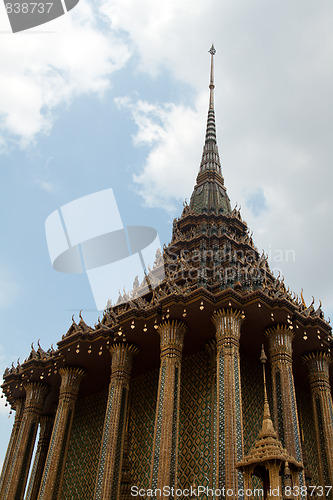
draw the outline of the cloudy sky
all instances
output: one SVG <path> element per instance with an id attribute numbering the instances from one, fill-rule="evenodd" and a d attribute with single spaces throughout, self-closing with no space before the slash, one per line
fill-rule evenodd
<path id="1" fill-rule="evenodd" d="M 183 200 L 190 197 L 200 162 L 208 108 L 209 48 L 213 41 L 217 50 L 215 64 L 217 134 L 225 181 L 232 204 L 241 205 L 243 216 L 253 231 L 255 244 L 269 254 L 272 268 L 283 273 L 287 284 L 298 294 L 303 287 L 306 301 L 322 299 L 326 316 L 333 315 L 332 261 L 333 97 L 333 5 L 331 0 L 278 0 L 166 0 L 80 0 L 79 5 L 68 14 L 38 28 L 15 34 L 11 33 L 4 6 L 0 5 L 0 356 L 0 373 L 17 358 L 26 359 L 32 342 L 39 340 L 45 349 L 57 342 L 70 326 L 72 314 L 78 315 L 80 308 L 87 323 L 94 324 L 98 315 L 86 276 L 57 273 L 51 266 L 46 243 L 44 224 L 49 214 L 72 200 L 111 187 L 114 191 L 124 225 L 147 225 L 156 228 L 163 243 L 169 242 L 172 219 L 180 214 Z M 0 399 L 0 463 L 3 459 L 13 419 Z"/>

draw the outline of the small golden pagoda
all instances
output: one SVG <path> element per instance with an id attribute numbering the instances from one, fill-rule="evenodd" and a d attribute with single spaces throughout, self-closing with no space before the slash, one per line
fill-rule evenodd
<path id="1" fill-rule="evenodd" d="M 267 358 L 264 351 L 264 347 L 262 346 L 261 360 L 263 364 L 264 396 L 264 410 L 262 426 L 260 431 L 254 443 L 249 452 L 236 467 L 244 473 L 244 489 L 246 498 L 254 498 L 252 479 L 253 475 L 261 479 L 264 499 L 279 499 L 293 497 L 291 493 L 294 485 L 298 484 L 298 474 L 303 470 L 303 465 L 299 462 L 284 449 L 281 442 L 278 437 L 273 425 L 270 412 L 267 394 L 266 382 L 265 365 Z M 291 490 L 286 494 L 287 487 Z M 282 481 L 284 476 L 287 481 Z"/>

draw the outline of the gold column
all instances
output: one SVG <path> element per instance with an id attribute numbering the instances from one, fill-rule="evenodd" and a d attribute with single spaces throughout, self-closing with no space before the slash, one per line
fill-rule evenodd
<path id="1" fill-rule="evenodd" d="M 214 313 L 212 319 L 216 328 L 217 354 L 217 376 L 216 443 L 215 455 L 216 459 L 216 473 L 213 487 L 217 489 L 225 487 L 227 496 L 231 499 L 238 497 L 238 489 L 244 487 L 244 480 L 241 472 L 236 470 L 235 465 L 243 458 L 243 426 L 239 347 L 239 342 L 241 331 L 241 326 L 244 316 L 242 312 L 231 309 L 224 309 Z"/>
<path id="2" fill-rule="evenodd" d="M 2 500 L 22 500 L 25 489 L 38 426 L 39 418 L 43 408 L 46 396 L 49 390 L 48 386 L 37 382 L 25 384 L 26 399 L 21 423 L 13 457 L 13 461 L 9 472 L 9 476 Z"/>
<path id="3" fill-rule="evenodd" d="M 19 430 L 22 419 L 24 407 L 25 398 L 19 398 L 14 401 L 15 409 L 15 418 L 7 450 L 5 458 L 2 469 L 0 480 L 0 498 L 2 498 L 4 494 L 9 473 L 10 466 L 13 461 L 14 452 L 19 432 Z"/>
<path id="4" fill-rule="evenodd" d="M 297 408 L 293 374 L 292 367 L 292 343 L 294 335 L 292 326 L 283 325 L 279 325 L 266 331 L 269 343 L 272 379 L 274 414 L 274 422 L 275 428 L 278 432 L 279 439 L 287 450 L 298 462 L 302 462 L 301 444 Z"/>
<path id="5" fill-rule="evenodd" d="M 134 355 L 138 352 L 138 348 L 131 344 L 123 343 L 113 345 L 109 348 L 112 359 L 111 376 L 108 399 L 105 417 L 101 446 L 97 480 L 94 500 L 111 499 L 118 500 L 120 496 L 120 490 L 125 428 L 127 420 L 129 386 L 131 369 Z"/>
<path id="6" fill-rule="evenodd" d="M 82 369 L 70 367 L 60 368 L 61 382 L 59 400 L 54 422 L 50 443 L 41 483 L 38 500 L 55 500 L 60 495 L 64 469 L 66 461 L 68 445 L 70 438 L 72 424 L 77 397 L 81 381 L 85 373 Z"/>
<path id="7" fill-rule="evenodd" d="M 168 486 L 176 488 L 177 482 L 178 442 L 179 408 L 180 394 L 180 378 L 182 351 L 185 333 L 187 328 L 184 323 L 177 321 L 165 321 L 159 325 L 158 330 L 160 337 L 161 359 L 155 423 L 153 454 L 151 473 L 151 484 L 153 489 Z"/>
<path id="8" fill-rule="evenodd" d="M 25 500 L 37 500 L 43 473 L 48 451 L 48 449 L 52 432 L 54 417 L 47 415 L 43 415 L 40 420 L 40 427 L 39 438 L 32 470 Z"/>
<path id="9" fill-rule="evenodd" d="M 329 367 L 332 360 L 330 354 L 323 352 L 314 352 L 303 356 L 303 360 L 307 366 L 309 377 L 314 418 L 319 464 L 320 477 L 322 485 L 333 485 L 333 407 L 330 383 L 329 380 Z"/>

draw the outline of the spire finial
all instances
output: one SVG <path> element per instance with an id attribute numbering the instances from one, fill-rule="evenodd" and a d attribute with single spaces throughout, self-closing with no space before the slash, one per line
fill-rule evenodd
<path id="1" fill-rule="evenodd" d="M 211 55 L 211 64 L 210 83 L 209 87 L 210 89 L 210 96 L 209 109 L 214 109 L 214 86 L 215 88 L 214 81 L 214 59 L 213 59 L 216 52 L 214 45 L 212 44 L 211 48 L 210 48 L 209 52 Z"/>
<path id="2" fill-rule="evenodd" d="M 213 44 L 208 52 L 211 56 L 211 68 L 209 90 L 210 88 L 209 104 L 205 140 L 201 162 L 196 184 L 190 202 L 190 208 L 196 213 L 231 213 L 230 201 L 224 186 L 224 180 L 222 175 L 216 137 L 216 130 L 214 106 L 214 57 L 216 50 Z"/>

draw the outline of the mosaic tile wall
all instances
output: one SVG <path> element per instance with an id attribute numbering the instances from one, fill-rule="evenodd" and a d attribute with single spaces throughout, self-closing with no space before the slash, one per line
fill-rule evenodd
<path id="1" fill-rule="evenodd" d="M 213 371 L 210 365 L 208 353 L 203 351 L 183 359 L 181 374 L 181 400 L 180 404 L 178 486 L 184 488 L 196 484 L 211 486 L 212 438 L 212 393 Z M 61 500 L 78 499 L 93 500 L 100 446 L 107 399 L 107 390 L 78 401 L 74 417 L 72 433 L 65 470 Z M 129 436 L 130 451 L 128 457 L 130 465 L 130 473 L 131 483 L 143 488 L 149 488 L 158 382 L 158 370 L 131 379 L 131 385 Z M 263 410 L 263 384 L 261 363 L 241 353 L 241 376 L 243 409 L 244 454 L 248 453 L 261 427 Z M 309 468 L 313 475 L 312 485 L 319 483 L 317 465 L 318 461 L 314 431 L 311 401 L 309 393 L 296 387 L 296 395 L 305 437 L 305 443 L 309 464 Z M 268 363 L 267 372 L 268 397 L 271 404 L 271 375 Z M 254 487 L 260 488 L 260 482 L 255 481 Z M 204 495 L 199 500 L 207 500 Z"/>
<path id="2" fill-rule="evenodd" d="M 129 432 L 129 442 L 130 450 L 128 458 L 131 466 L 130 472 L 131 484 L 145 489 L 149 487 L 149 483 L 151 463 L 154 431 L 159 372 L 156 370 L 131 379 L 130 413 Z"/>
<path id="3" fill-rule="evenodd" d="M 61 500 L 93 500 L 99 456 L 100 446 L 101 441 L 108 393 L 106 388 L 106 390 L 85 398 L 79 399 L 77 403 L 73 421 L 72 431 L 64 474 Z"/>
<path id="4" fill-rule="evenodd" d="M 211 457 L 212 393 L 213 374 L 209 362 L 209 357 L 205 350 L 183 359 L 181 373 L 181 400 L 180 405 L 178 487 L 185 488 L 195 483 L 202 485 L 212 485 L 211 470 Z M 131 412 L 129 429 L 130 437 L 130 449 L 129 458 L 131 465 L 131 483 L 147 489 L 149 484 L 158 381 L 158 370 L 132 379 L 132 387 Z M 263 410 L 263 401 L 262 370 L 260 361 L 255 362 L 241 355 L 241 375 L 243 404 L 245 452 L 247 452 L 254 441 L 260 429 Z M 270 398 L 270 386 L 268 382 L 268 390 Z M 267 373 L 268 380 L 271 373 Z M 207 497 L 202 496 L 202 500 Z"/>
<path id="5" fill-rule="evenodd" d="M 241 381 L 243 420 L 243 429 L 244 455 L 247 454 L 254 443 L 261 428 L 264 408 L 264 403 L 263 376 L 262 365 L 259 359 L 252 359 L 241 352 L 240 361 Z M 271 374 L 268 366 L 266 366 L 266 372 L 267 390 L 271 413 L 272 414 Z M 252 476 L 252 489 L 262 490 L 263 486 L 261 479 L 256 476 Z M 261 496 L 256 496 L 256 498 L 261 498 Z"/>
<path id="6" fill-rule="evenodd" d="M 310 392 L 296 386 L 296 396 L 299 414 L 300 425 L 303 429 L 305 449 L 306 451 L 308 462 L 308 468 L 313 477 L 310 485 L 315 485 L 320 484 L 318 469 L 318 457 L 316 445 L 315 433 L 313 415 L 312 404 Z"/>
<path id="7" fill-rule="evenodd" d="M 211 460 L 211 436 L 212 402 L 212 371 L 209 364 L 209 358 L 207 353 L 204 351 L 190 356 L 183 359 L 181 375 L 181 394 L 179 435 L 180 439 L 179 446 L 178 487 L 182 488 L 186 488 L 196 483 L 196 485 L 211 486 L 210 468 Z M 206 499 L 207 495 L 202 495 L 199 499 Z"/>
<path id="8" fill-rule="evenodd" d="M 264 397 L 263 384 L 263 375 L 261 363 L 259 359 L 253 360 L 241 353 L 240 363 L 243 409 L 243 429 L 244 451 L 245 456 L 248 453 L 256 438 L 261 428 L 263 413 L 263 401 Z M 266 372 L 267 386 L 271 375 L 269 371 L 267 368 Z M 270 391 L 268 386 L 268 394 L 271 410 L 272 412 L 271 396 Z"/>

